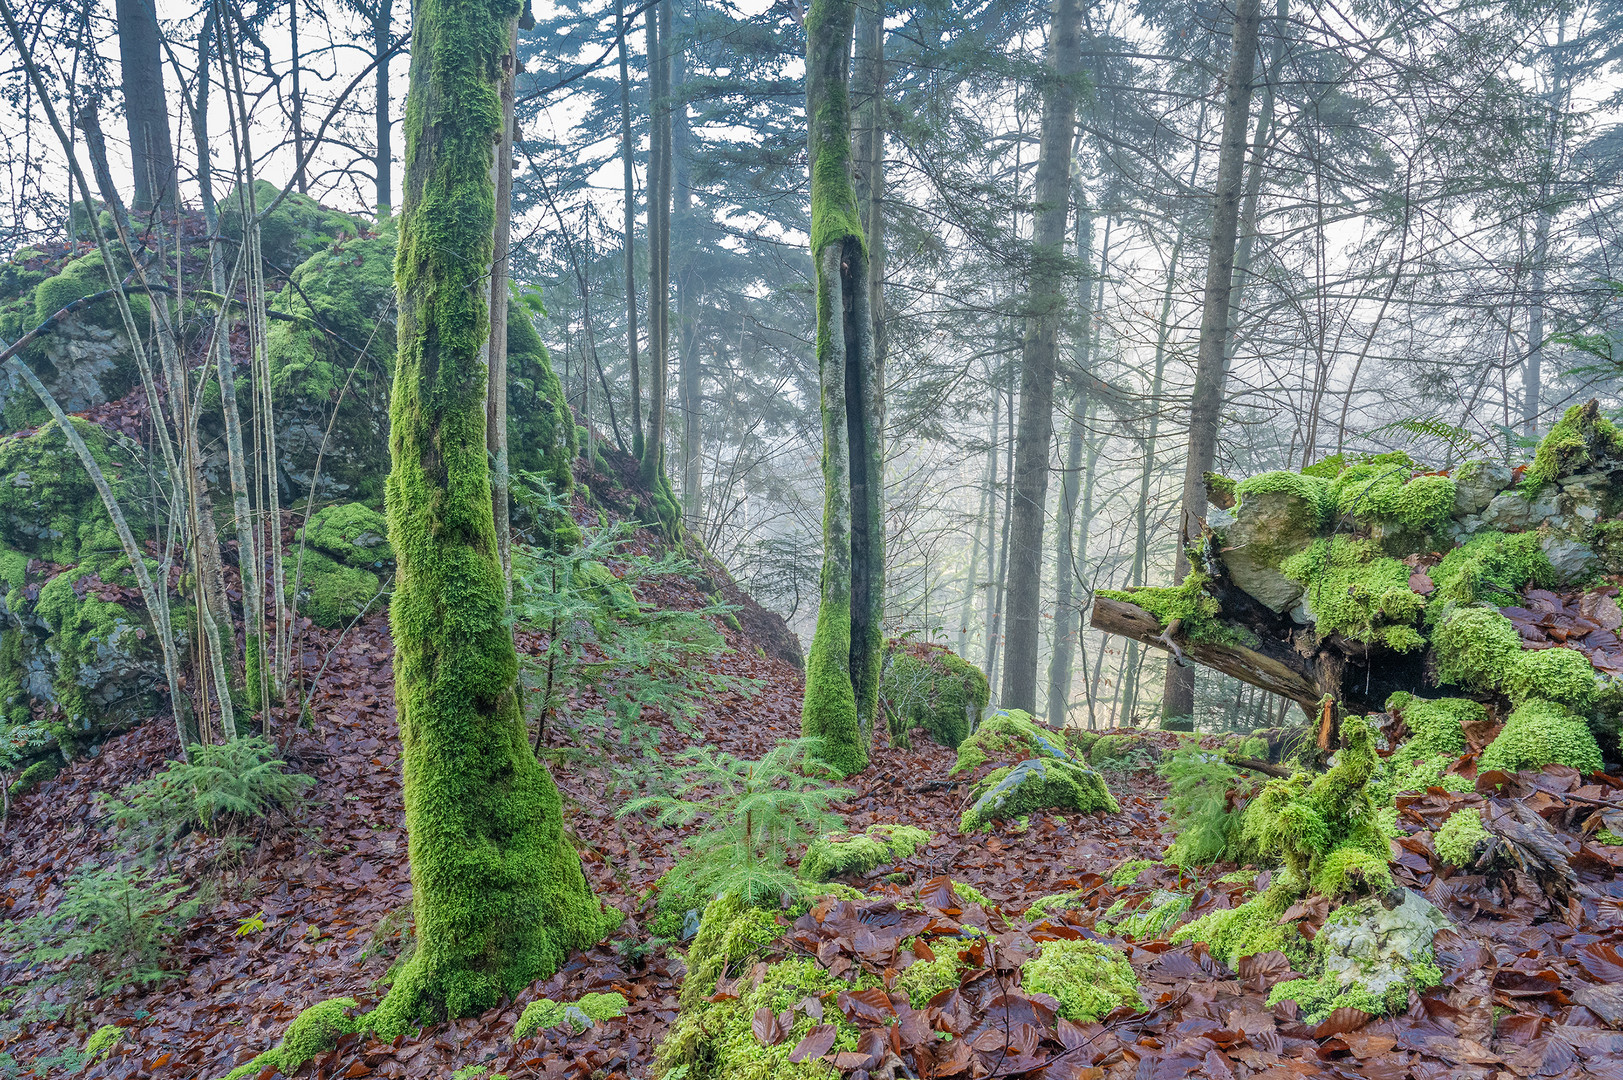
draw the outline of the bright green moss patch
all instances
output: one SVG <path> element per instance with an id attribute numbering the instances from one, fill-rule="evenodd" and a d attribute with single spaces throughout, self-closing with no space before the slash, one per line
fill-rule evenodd
<path id="1" fill-rule="evenodd" d="M 1435 587 L 1427 622 L 1433 622 L 1448 610 L 1446 602 L 1466 605 L 1484 602 L 1498 607 L 1517 602 L 1522 590 L 1528 587 L 1547 587 L 1555 582 L 1555 571 L 1542 550 L 1536 533 L 1485 532 L 1474 536 L 1461 546 L 1450 550 L 1438 565 L 1427 571 Z"/>
<path id="2" fill-rule="evenodd" d="M 1393 524 L 1409 530 L 1428 531 L 1438 527 L 1448 520 L 1454 508 L 1456 485 L 1451 478 L 1435 475 L 1411 476 L 1412 462 L 1373 462 L 1347 467 L 1333 482 L 1332 492 L 1337 513 L 1359 519 Z"/>
<path id="3" fill-rule="evenodd" d="M 1085 939 L 1046 941 L 1037 955 L 1022 966 L 1022 988 L 1029 993 L 1044 993 L 1053 997 L 1060 1003 L 1059 1014 L 1076 1022 L 1094 1021 L 1125 1005 L 1143 1009 L 1136 976 L 1122 951 L 1106 944 Z"/>
<path id="4" fill-rule="evenodd" d="M 1449 612 L 1439 623 L 1432 637 L 1439 678 L 1444 682 L 1479 691 L 1495 690 L 1521 654 L 1521 639 L 1513 624 L 1496 610 L 1482 607 L 1460 607 Z"/>
<path id="5" fill-rule="evenodd" d="M 1076 906 L 1084 895 L 1080 889 L 1041 897 L 1027 908 L 1022 917 L 1029 922 L 1052 918 L 1059 913 Z"/>
<path id="6" fill-rule="evenodd" d="M 1425 756 L 1406 756 L 1401 751 L 1379 764 L 1369 788 L 1371 801 L 1382 811 L 1390 808 L 1390 804 L 1397 795 L 1425 791 L 1432 787 L 1439 787 L 1448 791 L 1462 792 L 1472 790 L 1472 782 L 1446 770 L 1457 761 L 1457 754 L 1448 753 Z"/>
<path id="7" fill-rule="evenodd" d="M 1319 540 L 1281 565 L 1282 574 L 1306 587 L 1305 599 L 1321 638 L 1335 632 L 1364 643 L 1381 644 L 1400 652 L 1422 648 L 1425 642 L 1413 628 L 1427 601 L 1408 587 L 1411 570 L 1398 560 L 1381 555 L 1375 544 L 1339 536 Z"/>
<path id="8" fill-rule="evenodd" d="M 1019 710 L 1001 710 L 982 722 L 975 732 L 959 745 L 957 759 L 949 775 L 976 770 L 990 761 L 1014 762 L 1038 756 L 1067 760 L 1071 757 L 1059 736 L 1034 721 L 1029 713 Z"/>
<path id="9" fill-rule="evenodd" d="M 1125 862 L 1113 872 L 1109 880 L 1113 887 L 1122 888 L 1134 883 L 1143 871 L 1162 865 L 1159 860 L 1138 859 Z"/>
<path id="10" fill-rule="evenodd" d="M 620 993 L 589 993 L 574 1003 L 561 1003 L 544 998 L 534 1001 L 527 1005 L 514 1027 L 513 1040 L 520 1041 L 529 1038 L 538 1032 L 567 1025 L 576 1035 L 599 1022 L 624 1016 L 627 1005 L 626 999 Z"/>
<path id="11" fill-rule="evenodd" d="M 305 550 L 301 559 L 288 561 L 299 571 L 287 575 L 286 590 L 290 601 L 295 593 L 295 576 L 298 583 L 298 610 L 320 626 L 330 628 L 347 625 L 369 605 L 375 610 L 381 605 L 382 582 L 377 574 L 369 570 L 339 563 L 319 551 Z"/>
<path id="12" fill-rule="evenodd" d="M 1602 770 L 1603 762 L 1599 746 L 1585 721 L 1557 703 L 1531 699 L 1514 711 L 1499 734 L 1478 760 L 1478 772 L 1536 770 L 1547 764 L 1564 764 L 1586 774 Z"/>
<path id="13" fill-rule="evenodd" d="M 1307 955 L 1307 944 L 1293 925 L 1282 925 L 1279 920 L 1289 907 L 1303 897 L 1305 891 L 1299 879 L 1282 874 L 1264 891 L 1236 908 L 1214 911 L 1175 930 L 1169 940 L 1173 942 L 1200 941 L 1207 945 L 1211 955 L 1235 969 L 1242 957 L 1273 951 L 1283 952 L 1294 961 L 1304 961 Z"/>
<path id="14" fill-rule="evenodd" d="M 1457 756 L 1465 751 L 1467 743 L 1463 727 L 1464 723 L 1485 721 L 1487 717 L 1486 709 L 1477 702 L 1462 698 L 1420 699 L 1407 694 L 1394 695 L 1386 704 L 1387 710 L 1399 713 L 1412 735 L 1393 755 L 1394 760 L 1408 760 L 1439 755 Z"/>
<path id="15" fill-rule="evenodd" d="M 833 834 L 816 839 L 809 846 L 799 869 L 800 877 L 812 882 L 824 882 L 833 878 L 867 873 L 879 866 L 905 859 L 931 839 L 927 831 L 910 826 L 891 824 L 875 824 L 860 834 Z"/>
<path id="16" fill-rule="evenodd" d="M 359 1005 L 354 999 L 345 997 L 324 1000 L 304 1010 L 288 1026 L 278 1046 L 231 1070 L 224 1080 L 242 1080 L 270 1068 L 289 1076 L 307 1062 L 333 1048 L 340 1036 L 368 1029 L 367 1018 L 356 1019 L 349 1013 Z"/>
<path id="17" fill-rule="evenodd" d="M 110 1055 L 112 1050 L 123 1040 L 123 1029 L 115 1025 L 107 1025 L 99 1028 L 88 1037 L 83 1049 L 83 1053 L 87 1063 L 93 1063 L 103 1057 Z"/>
<path id="18" fill-rule="evenodd" d="M 1468 808 L 1454 812 L 1437 831 L 1434 837 L 1434 848 L 1438 856 L 1451 865 L 1457 867 L 1467 867 L 1473 865 L 1479 852 L 1493 837 L 1483 826 L 1480 810 Z"/>
<path id="19" fill-rule="evenodd" d="M 1514 706 L 1535 699 L 1541 699 L 1558 703 L 1581 713 L 1587 713 L 1595 703 L 1598 692 L 1596 673 L 1587 657 L 1576 650 L 1558 647 L 1548 649 L 1523 651 L 1506 673 L 1502 686 Z"/>
<path id="20" fill-rule="evenodd" d="M 1136 910 L 1129 912 L 1124 909 L 1117 912 L 1113 907 L 1110 920 L 1101 919 L 1094 925 L 1097 932 L 1140 941 L 1160 940 L 1192 906 L 1192 897 L 1167 890 L 1158 890 Z"/>
<path id="21" fill-rule="evenodd" d="M 1598 408 L 1592 403 L 1570 407 L 1561 420 L 1554 425 L 1537 448 L 1533 462 L 1524 475 L 1522 489 L 1531 496 L 1546 484 L 1566 476 L 1582 472 L 1601 458 L 1623 455 L 1623 437 L 1609 420 L 1599 415 Z"/>
<path id="22" fill-rule="evenodd" d="M 916 960 L 897 974 L 894 988 L 907 994 L 912 1008 L 923 1009 L 934 996 L 942 991 L 959 986 L 962 973 L 967 966 L 960 958 L 958 949 L 945 941 L 933 960 Z"/>
<path id="23" fill-rule="evenodd" d="M 317 511 L 295 537 L 333 559 L 357 567 L 379 567 L 393 562 L 393 552 L 387 540 L 387 523 L 382 515 L 361 503 L 346 503 L 326 506 Z"/>
<path id="24" fill-rule="evenodd" d="M 967 736 L 974 721 L 985 711 L 989 698 L 988 680 L 981 670 L 943 647 L 893 640 L 887 644 L 879 688 L 880 706 L 888 716 L 892 740 L 904 745 L 909 728 L 922 727 L 937 744 L 956 749 Z"/>

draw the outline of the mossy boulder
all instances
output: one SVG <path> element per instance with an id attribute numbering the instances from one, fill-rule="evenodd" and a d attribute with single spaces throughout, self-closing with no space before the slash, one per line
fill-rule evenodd
<path id="1" fill-rule="evenodd" d="M 1375 541 L 1357 541 L 1339 534 L 1327 539 L 1320 539 L 1282 564 L 1282 573 L 1303 586 L 1305 604 L 1320 638 L 1336 633 L 1354 641 L 1382 645 L 1399 653 L 1423 649 L 1426 641 L 1415 627 L 1427 601 L 1409 587 L 1410 569 L 1396 559 L 1383 555 Z"/>
<path id="2" fill-rule="evenodd" d="M 894 639 L 886 644 L 879 690 L 881 705 L 888 717 L 892 740 L 905 745 L 910 728 L 923 728 L 936 743 L 956 750 L 989 702 L 989 683 L 981 670 L 942 646 Z"/>
<path id="3" fill-rule="evenodd" d="M 1073 759 L 1060 735 L 1038 724 L 1024 710 L 999 710 L 980 724 L 973 733 L 959 745 L 957 759 L 949 775 L 971 772 L 991 762 L 1012 763 L 1035 757 L 1045 757 L 1068 761 Z"/>
<path id="4" fill-rule="evenodd" d="M 799 876 L 810 882 L 825 882 L 837 877 L 865 874 L 878 867 L 905 859 L 930 840 L 930 834 L 922 829 L 898 824 L 876 824 L 857 834 L 837 833 L 817 838 L 810 844 L 799 868 Z"/>
<path id="5" fill-rule="evenodd" d="M 1373 897 L 1341 906 L 1332 912 L 1312 942 L 1314 976 L 1277 983 L 1268 999 L 1270 1006 L 1289 999 L 1301 1007 L 1303 1023 L 1317 1024 L 1339 1008 L 1355 1008 L 1374 1016 L 1389 1015 L 1407 1009 L 1410 991 L 1422 991 L 1443 981 L 1432 947 L 1434 935 L 1451 924 L 1435 906 L 1415 892 L 1405 889 L 1400 904 Z"/>
<path id="6" fill-rule="evenodd" d="M 129 727 L 155 712 L 164 683 L 159 653 L 149 619 L 134 594 L 134 582 L 117 535 L 89 476 L 53 421 L 29 435 L 0 438 L 0 627 L 0 709 L 12 723 L 25 718 L 30 700 L 44 704 L 55 744 L 69 756 L 104 730 Z M 136 536 L 145 533 L 145 483 L 137 453 L 86 421 L 74 419 L 75 426 L 115 492 Z M 177 629 L 184 631 L 183 613 L 176 613 Z"/>
<path id="7" fill-rule="evenodd" d="M 309 1061 L 333 1048 L 341 1036 L 365 1030 L 365 1019 L 351 1015 L 359 1005 L 353 998 L 341 997 L 321 1001 L 304 1010 L 290 1023 L 278 1045 L 230 1071 L 223 1080 L 240 1080 L 270 1070 L 289 1076 Z"/>
<path id="8" fill-rule="evenodd" d="M 314 484 L 319 496 L 377 501 L 388 469 L 388 401 L 395 353 L 394 268 L 396 241 L 392 235 L 322 245 L 292 271 L 290 281 L 272 301 L 273 309 L 293 319 L 272 321 L 267 346 L 276 411 L 279 473 L 288 497 L 306 494 Z M 238 377 L 238 402 L 249 401 L 246 378 Z M 320 477 L 314 474 L 320 457 Z"/>
<path id="9" fill-rule="evenodd" d="M 960 831 L 967 833 L 986 829 L 995 821 L 1016 819 L 1039 811 L 1061 811 L 1087 813 L 1098 811 L 1117 812 L 1121 809 L 1099 773 L 1078 762 L 1044 757 L 1028 759 L 1012 766 L 994 770 L 975 787 L 975 801 L 961 816 Z"/>
<path id="10" fill-rule="evenodd" d="M 354 567 L 382 568 L 393 563 L 394 557 L 387 536 L 387 522 L 381 514 L 362 503 L 331 504 L 318 510 L 295 538 L 333 559 Z"/>
<path id="11" fill-rule="evenodd" d="M 544 998 L 534 1001 L 527 1005 L 514 1027 L 513 1040 L 520 1041 L 531 1037 L 539 1032 L 567 1026 L 574 1035 L 594 1027 L 596 1023 L 625 1016 L 627 1001 L 622 994 L 609 992 L 586 994 L 574 1003 L 561 1003 Z"/>
<path id="12" fill-rule="evenodd" d="M 1282 471 L 1262 474 L 1240 482 L 1234 489 L 1238 500 L 1234 523 L 1223 532 L 1223 561 L 1233 583 L 1268 608 L 1280 613 L 1294 606 L 1302 594 L 1302 585 L 1279 570 L 1283 561 L 1307 548 L 1317 537 L 1331 507 L 1330 486 L 1323 478 Z"/>
<path id="13" fill-rule="evenodd" d="M 294 538 L 304 546 L 288 560 L 287 596 L 297 596 L 299 612 L 309 616 L 317 625 L 329 628 L 346 625 L 367 609 L 376 610 L 385 605 L 387 595 L 383 579 L 393 571 L 393 553 L 387 538 L 387 524 L 381 515 L 361 503 L 330 505 L 315 513 Z"/>
<path id="14" fill-rule="evenodd" d="M 260 221 L 260 244 L 264 257 L 273 267 L 289 271 L 318 251 L 358 234 L 357 221 L 346 214 L 325 209 L 311 197 L 290 191 L 276 208 Z M 223 235 L 240 243 L 243 237 L 242 193 L 233 186 L 219 202 L 220 231 Z M 280 187 L 261 178 L 254 183 L 252 212 L 263 214 L 280 195 Z"/>

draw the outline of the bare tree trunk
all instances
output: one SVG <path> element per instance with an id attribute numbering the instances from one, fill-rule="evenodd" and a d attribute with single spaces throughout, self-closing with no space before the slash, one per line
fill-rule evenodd
<path id="1" fill-rule="evenodd" d="M 390 215 L 392 206 L 392 143 L 391 98 L 389 62 L 385 57 L 389 50 L 392 25 L 393 0 L 375 0 L 371 29 L 373 38 L 375 95 L 374 117 L 375 121 L 375 141 L 374 162 L 376 211 L 380 221 Z"/>
<path id="2" fill-rule="evenodd" d="M 307 182 L 305 165 L 301 76 L 301 52 L 299 38 L 298 9 L 300 0 L 289 0 L 289 11 L 291 58 L 291 92 L 290 96 L 292 131 L 295 146 L 294 179 L 296 189 L 302 194 L 307 194 Z"/>
<path id="3" fill-rule="evenodd" d="M 1191 412 L 1174 581 L 1181 583 L 1190 569 L 1182 538 L 1196 533 L 1207 509 L 1204 474 L 1214 468 L 1218 422 L 1224 395 L 1230 290 L 1232 284 L 1248 120 L 1260 19 L 1259 0 L 1238 0 L 1234 19 L 1214 204 L 1213 222 Z M 1193 714 L 1193 670 L 1169 663 L 1163 697 L 1163 717 L 1181 717 Z"/>
<path id="4" fill-rule="evenodd" d="M 1063 250 L 1068 216 L 1076 116 L 1075 83 L 1081 67 L 1081 0 L 1053 0 L 1034 200 L 1035 217 L 1022 363 L 1013 493 L 1008 573 L 1008 637 L 1005 647 L 1005 671 L 1000 705 L 1035 712 L 1041 605 L 1041 572 L 1053 425 L 1053 397 L 1060 325 L 1065 311 Z"/>
<path id="5" fill-rule="evenodd" d="M 624 0 L 616 0 L 617 39 L 621 98 L 621 154 L 623 165 L 624 207 L 624 271 L 627 317 L 627 357 L 630 376 L 632 455 L 640 459 L 643 449 L 641 407 L 640 364 L 638 352 L 638 318 L 635 279 L 635 151 L 632 134 L 627 36 L 629 28 L 624 9 Z M 616 439 L 620 442 L 616 426 Z"/>
<path id="6" fill-rule="evenodd" d="M 995 482 L 995 454 L 997 410 L 994 409 L 992 434 L 988 444 L 987 460 L 976 513 L 971 529 L 971 557 L 960 614 L 956 652 L 967 660 L 969 622 L 973 613 L 973 602 L 977 590 L 983 547 L 981 543 L 981 525 L 992 511 L 992 488 Z M 990 527 L 988 527 L 986 550 L 990 550 Z"/>
<path id="7" fill-rule="evenodd" d="M 1528 327 L 1528 350 L 1524 370 L 1523 415 L 1522 435 L 1530 438 L 1536 433 L 1541 406 L 1542 360 L 1545 332 L 1549 241 L 1553 218 L 1552 191 L 1558 147 L 1561 114 L 1564 110 L 1565 67 L 1563 58 L 1566 33 L 1566 15 L 1564 11 L 1558 17 L 1557 49 L 1553 50 L 1551 81 L 1547 119 L 1548 131 L 1538 190 L 1540 202 L 1534 233 Z"/>
<path id="8" fill-rule="evenodd" d="M 115 0 L 121 74 L 134 183 L 133 211 L 143 215 L 159 207 L 172 215 L 176 206 L 175 164 L 170 139 L 161 54 L 161 34 L 152 0 Z"/>
<path id="9" fill-rule="evenodd" d="M 990 664 L 987 673 L 993 701 L 1002 706 L 999 677 L 999 663 L 1005 656 L 1003 621 L 1011 542 L 1011 522 L 1013 515 L 1016 428 L 1013 378 L 1015 374 L 1011 366 L 1009 373 L 1010 383 L 1007 389 L 1009 437 L 1005 462 L 1005 479 L 1003 493 L 1004 510 L 998 556 L 992 582 L 992 609 L 989 621 Z"/>
<path id="10" fill-rule="evenodd" d="M 1001 408 L 996 387 L 990 385 L 992 380 L 988 377 L 988 388 L 992 393 L 991 430 L 987 454 L 987 474 L 985 526 L 985 543 L 987 578 L 983 620 L 984 646 L 981 664 L 983 671 L 991 672 L 996 654 L 996 640 L 993 633 L 992 615 L 994 604 L 995 582 L 998 570 L 996 540 L 999 502 L 998 489 L 998 452 L 1001 428 Z"/>

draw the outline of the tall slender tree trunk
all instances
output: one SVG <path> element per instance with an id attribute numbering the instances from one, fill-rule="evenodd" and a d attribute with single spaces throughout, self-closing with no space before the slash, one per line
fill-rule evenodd
<path id="1" fill-rule="evenodd" d="M 501 128 L 492 167 L 495 196 L 495 219 L 490 280 L 486 437 L 490 462 L 492 502 L 498 552 L 507 600 L 511 601 L 512 579 L 509 455 L 507 424 L 507 358 L 512 188 L 514 149 L 517 16 L 507 24 L 507 47 L 500 59 L 500 80 Z M 573 417 L 564 416 L 559 421 L 573 424 Z"/>
<path id="2" fill-rule="evenodd" d="M 1087 521 L 1078 515 L 1086 428 L 1087 394 L 1080 379 L 1071 379 L 1073 389 L 1062 485 L 1059 530 L 1055 567 L 1056 590 L 1054 643 L 1048 671 L 1047 713 L 1049 726 L 1056 729 L 1064 727 L 1069 709 L 1074 655 L 1081 630 L 1081 608 L 1075 601 L 1080 565 L 1077 558 L 1075 538 L 1079 526 L 1086 535 Z M 1093 282 L 1090 275 L 1093 252 L 1093 217 L 1086 205 L 1079 184 L 1076 241 L 1078 261 L 1083 270 L 1076 347 L 1076 374 L 1089 370 L 1092 321 Z"/>
<path id="3" fill-rule="evenodd" d="M 302 57 L 299 36 L 299 0 L 289 0 L 289 14 L 291 57 L 291 89 L 290 98 L 292 130 L 295 151 L 294 164 L 294 179 L 297 190 L 302 194 L 307 193 L 307 177 L 304 158 L 304 133 L 301 71 L 302 67 Z"/>
<path id="4" fill-rule="evenodd" d="M 374 112 L 375 130 L 374 172 L 375 178 L 375 206 L 378 218 L 382 220 L 390 214 L 392 206 L 392 125 L 389 62 L 385 57 L 390 48 L 393 10 L 393 0 L 375 0 L 371 28 L 373 49 L 376 66 L 374 70 L 375 98 Z"/>
<path id="5" fill-rule="evenodd" d="M 883 556 L 881 408 L 883 385 L 875 369 L 868 252 L 852 171 L 851 146 L 850 56 L 855 16 L 853 0 L 814 0 L 807 15 L 807 110 L 812 193 L 811 252 L 817 279 L 817 335 L 825 494 L 824 547 L 819 613 L 808 659 L 802 733 L 823 740 L 821 754 L 835 770 L 849 776 L 867 764 L 865 731 L 874 720 L 882 642 Z"/>
<path id="6" fill-rule="evenodd" d="M 1277 0 L 1273 21 L 1273 43 L 1253 138 L 1238 227 L 1239 237 L 1230 299 L 1226 345 L 1227 363 L 1232 361 L 1238 341 L 1237 329 L 1240 323 L 1242 299 L 1251 282 L 1258 231 L 1260 197 L 1264 175 L 1264 163 L 1271 137 L 1276 103 L 1276 85 L 1281 77 L 1287 40 L 1289 0 Z"/>
<path id="7" fill-rule="evenodd" d="M 979 586 L 983 546 L 981 542 L 981 523 L 987 520 L 992 512 L 992 490 L 995 480 L 997 410 L 993 409 L 992 433 L 989 439 L 987 457 L 976 515 L 972 522 L 971 537 L 971 556 L 960 614 L 956 652 L 967 660 L 969 626 L 973 613 L 973 602 Z M 984 547 L 990 560 L 990 526 L 986 532 L 988 540 Z"/>
<path id="8" fill-rule="evenodd" d="M 1560 137 L 1561 117 L 1564 110 L 1564 90 L 1566 78 L 1563 46 L 1566 39 L 1566 15 L 1563 11 L 1558 17 L 1557 47 L 1553 52 L 1551 77 L 1546 118 L 1548 129 L 1538 185 L 1539 204 L 1531 254 L 1531 274 L 1528 322 L 1528 352 L 1524 367 L 1523 418 L 1522 435 L 1531 438 L 1536 434 L 1541 406 L 1542 362 L 1546 318 L 1549 241 L 1553 221 L 1552 190 Z"/>
<path id="9" fill-rule="evenodd" d="M 990 662 L 987 673 L 993 700 L 1001 704 L 1000 662 L 1005 658 L 1006 650 L 1004 639 L 1004 616 L 1010 554 L 1011 524 L 1013 514 L 1016 425 L 1015 416 L 1014 371 L 1010 368 L 1010 384 L 1007 389 L 1009 436 L 1005 461 L 1002 504 L 1004 508 L 998 554 L 991 584 L 991 612 L 989 620 Z"/>
<path id="10" fill-rule="evenodd" d="M 671 136 L 673 191 L 672 243 L 676 250 L 676 276 L 678 343 L 678 391 L 682 422 L 680 445 L 681 502 L 684 526 L 697 531 L 702 524 L 702 374 L 699 353 L 699 300 L 704 288 L 697 263 L 697 237 L 694 231 L 692 173 L 692 130 L 684 88 L 687 70 L 684 35 L 678 35 L 672 51 L 671 67 L 672 79 Z"/>
<path id="11" fill-rule="evenodd" d="M 1224 395 L 1229 310 L 1248 123 L 1260 19 L 1260 0 L 1238 0 L 1234 18 L 1214 203 L 1213 218 L 1186 457 L 1175 581 L 1181 583 L 1190 570 L 1183 538 L 1197 533 L 1207 508 L 1204 476 L 1215 464 L 1218 422 Z M 1194 669 L 1168 664 L 1163 697 L 1163 717 L 1185 717 L 1193 715 Z"/>
<path id="12" fill-rule="evenodd" d="M 1008 577 L 1008 626 L 1001 705 L 1035 712 L 1040 629 L 1042 560 L 1053 433 L 1053 399 L 1059 330 L 1065 311 L 1064 286 L 1066 271 L 1063 252 L 1068 214 L 1076 121 L 1075 86 L 1081 63 L 1081 0 L 1053 0 L 1034 200 L 1035 221 L 1022 358 L 1019 423 L 1017 428 Z"/>
<path id="13" fill-rule="evenodd" d="M 405 189 L 396 275 L 399 315 L 386 502 L 398 569 L 391 613 L 417 948 L 371 1019 L 385 1040 L 403 1033 L 425 1013 L 476 1014 L 561 966 L 570 951 L 596 942 L 606 924 L 562 828 L 561 800 L 554 782 L 530 750 L 517 697 L 517 666 L 495 533 L 486 439 L 488 284 L 483 273 L 493 258 L 496 194 L 490 175 L 503 121 L 499 62 L 509 47 L 515 6 L 506 0 L 416 0 L 405 128 Z"/>
<path id="14" fill-rule="evenodd" d="M 115 0 L 122 85 L 135 192 L 130 206 L 138 214 L 145 214 L 160 206 L 168 213 L 174 213 L 177 203 L 175 164 L 170 137 L 161 52 L 161 35 L 153 0 Z"/>
<path id="15" fill-rule="evenodd" d="M 617 43 L 621 97 L 621 154 L 623 166 L 624 208 L 624 273 L 627 320 L 627 358 L 630 380 L 632 442 L 631 453 L 640 460 L 643 450 L 637 296 L 635 276 L 635 150 L 632 131 L 628 50 L 629 23 L 624 10 L 624 0 L 616 0 Z"/>

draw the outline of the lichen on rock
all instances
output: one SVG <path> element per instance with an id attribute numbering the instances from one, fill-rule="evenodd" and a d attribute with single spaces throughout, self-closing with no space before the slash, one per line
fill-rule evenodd
<path id="1" fill-rule="evenodd" d="M 1436 932 L 1449 926 L 1447 918 L 1433 905 L 1415 892 L 1405 889 L 1400 904 L 1375 896 L 1342 906 L 1333 911 L 1314 939 L 1312 949 L 1315 976 L 1276 983 L 1268 999 L 1270 1006 L 1286 999 L 1299 1003 L 1304 1023 L 1316 1024 L 1339 1008 L 1355 1008 L 1379 1017 L 1407 1008 L 1410 990 L 1421 991 L 1442 981 L 1431 943 Z"/>

